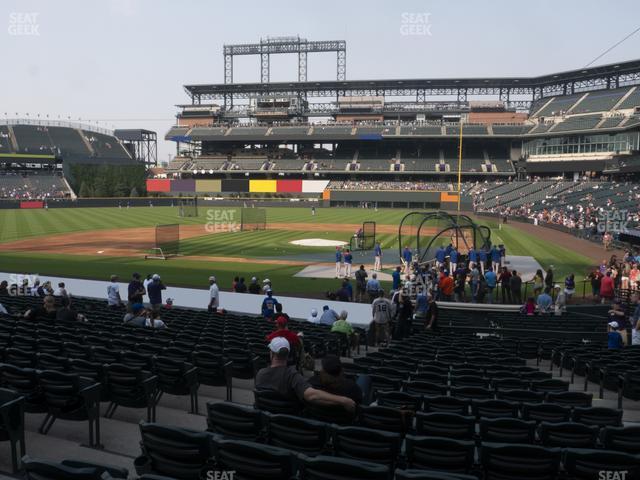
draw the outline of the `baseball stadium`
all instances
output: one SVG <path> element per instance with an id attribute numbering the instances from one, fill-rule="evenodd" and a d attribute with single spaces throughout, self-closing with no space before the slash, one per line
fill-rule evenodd
<path id="1" fill-rule="evenodd" d="M 170 76 L 170 94 L 152 98 L 169 119 L 120 119 L 98 120 L 5 112 L 0 128 L 0 479 L 55 480 L 369 479 L 392 480 L 640 480 L 640 59 L 606 60 L 638 40 L 640 29 L 615 28 L 598 43 L 573 46 L 581 56 L 602 53 L 587 65 L 546 57 L 505 58 L 494 76 L 459 62 L 438 70 L 416 62 L 407 74 L 382 74 L 359 43 L 365 31 L 323 36 L 261 36 L 264 25 L 231 32 L 226 24 L 213 33 L 222 71 L 200 68 L 205 52 L 183 52 L 146 23 L 134 34 L 133 19 L 161 15 L 159 26 L 173 16 L 161 1 L 155 10 L 136 2 L 112 2 L 105 12 L 105 28 L 143 44 L 142 33 L 150 28 L 180 74 Z M 151 47 L 134 60 L 106 50 L 97 42 L 86 56 L 85 80 L 73 86 L 82 98 L 94 78 L 95 119 L 116 99 L 99 77 L 127 70 L 144 79 L 158 76 L 151 66 L 157 53 Z M 432 35 L 431 15 L 384 8 L 401 18 L 401 35 L 380 33 L 397 55 L 421 56 L 417 42 Z M 47 33 L 48 6 L 42 12 L 9 12 L 9 35 L 24 56 Z M 120 109 L 133 114 L 168 78 L 153 79 Z M 200 41 L 199 19 L 175 11 Z M 347 77 L 347 57 L 356 72 L 371 72 L 355 81 Z M 257 81 L 237 81 L 249 70 L 260 75 Z M 111 53 L 110 68 L 92 63 Z M 27 87 L 14 93 L 30 106 Z M 272 12 L 273 27 L 289 25 Z M 198 49 L 205 45 L 190 41 L 180 46 Z M 382 22 L 382 12 L 365 15 Z M 87 34 L 101 42 L 103 31 Z"/>

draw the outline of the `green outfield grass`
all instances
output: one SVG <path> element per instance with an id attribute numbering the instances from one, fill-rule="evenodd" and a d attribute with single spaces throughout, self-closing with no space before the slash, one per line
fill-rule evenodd
<path id="1" fill-rule="evenodd" d="M 327 262 L 332 262 L 333 247 L 305 247 L 290 245 L 292 239 L 319 238 L 348 241 L 351 233 L 331 231 L 300 231 L 271 229 L 266 231 L 231 233 L 220 233 L 181 240 L 181 249 L 185 257 L 162 261 L 146 261 L 140 258 L 14 253 L 0 253 L 0 271 L 23 272 L 71 277 L 105 279 L 113 272 L 126 279 L 134 271 L 160 273 L 170 285 L 204 287 L 208 276 L 216 273 L 223 288 L 230 286 L 233 276 L 240 275 L 248 279 L 254 275 L 272 280 L 277 291 L 296 294 L 318 294 L 337 287 L 337 281 L 293 277 L 302 267 L 294 266 L 225 262 L 208 262 L 189 260 L 189 255 L 255 258 L 299 258 L 307 254 L 313 254 Z M 33 210 L 0 210 L 0 242 L 71 232 L 135 227 L 169 223 L 204 224 L 215 216 L 215 209 L 199 208 L 200 217 L 194 218 L 177 218 L 177 208 L 166 207 L 142 208 L 92 208 Z M 553 246 L 542 240 L 523 233 L 512 226 L 506 225 L 499 231 L 494 221 L 482 219 L 478 222 L 491 227 L 493 243 L 504 243 L 509 254 L 534 256 L 544 267 L 554 265 L 559 280 L 569 273 L 574 273 L 580 279 L 593 264 L 590 260 L 576 252 Z M 379 225 L 397 225 L 407 212 L 399 210 L 327 209 L 318 208 L 315 216 L 311 216 L 309 208 L 268 208 L 268 223 L 359 224 L 365 221 L 375 221 Z M 397 249 L 397 234 L 378 234 L 385 248 Z M 386 256 L 385 264 L 391 268 L 397 259 Z M 239 218 L 238 209 L 219 209 L 232 212 Z"/>

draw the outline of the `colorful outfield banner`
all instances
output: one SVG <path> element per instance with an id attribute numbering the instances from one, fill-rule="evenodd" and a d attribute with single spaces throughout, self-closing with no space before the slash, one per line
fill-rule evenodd
<path id="1" fill-rule="evenodd" d="M 254 180 L 242 179 L 195 179 L 147 179 L 147 191 L 153 193 L 168 193 L 172 192 L 189 193 L 318 193 L 322 193 L 328 185 L 329 180 L 278 180 L 258 179 Z"/>

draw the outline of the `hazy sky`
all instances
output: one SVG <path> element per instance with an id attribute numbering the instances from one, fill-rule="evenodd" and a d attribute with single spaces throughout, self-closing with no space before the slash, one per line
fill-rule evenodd
<path id="1" fill-rule="evenodd" d="M 466 77 L 513 75 L 537 75 L 582 67 L 640 25 L 640 2 L 636 0 L 535 0 L 386 1 L 342 0 L 303 1 L 105 0 L 1 0 L 0 23 L 5 30 L 0 35 L 0 116 L 34 116 L 90 121 L 108 128 L 146 128 L 157 131 L 161 139 L 174 121 L 175 105 L 189 101 L 181 86 L 190 83 L 223 83 L 222 44 L 257 42 L 261 36 L 299 35 L 311 40 L 338 39 L 347 40 L 347 79 L 390 78 Z M 309 55 L 308 80 L 335 79 L 335 54 Z M 597 62 L 603 64 L 640 58 L 640 32 Z M 274 56 L 271 62 L 272 81 L 296 80 L 297 57 Z M 235 57 L 234 80 L 252 82 L 260 80 L 258 57 Z M 175 151 L 172 142 L 159 143 L 159 161 L 164 161 Z"/>

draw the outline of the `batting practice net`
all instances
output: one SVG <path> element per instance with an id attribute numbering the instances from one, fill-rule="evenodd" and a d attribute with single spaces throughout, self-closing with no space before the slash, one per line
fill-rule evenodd
<path id="1" fill-rule="evenodd" d="M 266 209 L 260 208 L 241 208 L 241 217 L 240 230 L 243 231 L 262 230 L 266 230 L 266 226 L 267 214 Z"/>
<path id="2" fill-rule="evenodd" d="M 362 226 L 350 240 L 350 250 L 370 250 L 374 248 L 376 241 L 376 222 L 372 221 L 364 221 Z"/>
<path id="3" fill-rule="evenodd" d="M 198 213 L 197 198 L 183 198 L 178 200 L 178 217 L 197 217 Z"/>
<path id="4" fill-rule="evenodd" d="M 152 254 L 146 256 L 147 259 L 166 259 L 170 257 L 179 255 L 180 251 L 180 228 L 179 224 L 167 224 L 163 225 L 156 225 L 155 232 L 155 245 L 152 249 Z"/>

